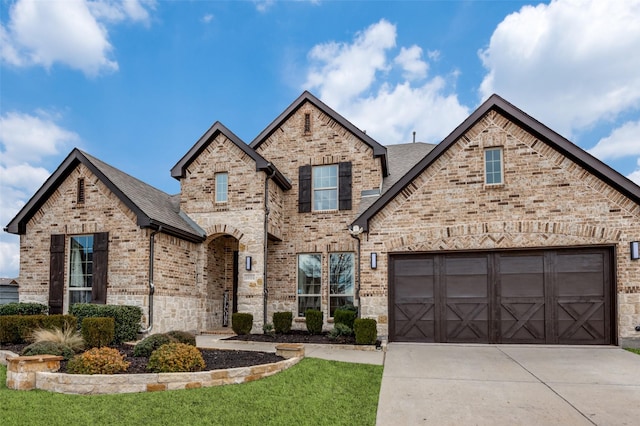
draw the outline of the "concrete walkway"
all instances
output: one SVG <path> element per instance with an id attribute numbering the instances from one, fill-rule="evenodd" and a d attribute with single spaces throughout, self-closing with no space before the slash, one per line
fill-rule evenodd
<path id="1" fill-rule="evenodd" d="M 384 361 L 384 351 L 354 349 L 354 346 L 342 345 L 305 344 L 305 357 L 318 358 L 328 360 L 347 362 L 379 365 L 383 365 Z M 275 353 L 275 343 L 250 342 L 234 340 L 224 340 L 232 335 L 198 335 L 196 338 L 198 347 L 204 348 L 221 349 L 244 350 L 251 350 Z"/>
<path id="2" fill-rule="evenodd" d="M 377 417 L 377 425 L 537 425 L 640 425 L 640 356 L 615 347 L 557 346 L 467 345 L 409 344 L 391 343 L 387 350 Z"/>

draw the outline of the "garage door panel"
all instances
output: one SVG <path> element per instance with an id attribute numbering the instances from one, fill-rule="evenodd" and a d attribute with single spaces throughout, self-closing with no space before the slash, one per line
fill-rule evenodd
<path id="1" fill-rule="evenodd" d="M 391 256 L 392 304 L 391 340 L 418 341 L 493 343 L 612 344 L 612 287 L 614 283 L 611 272 L 612 253 L 610 248 L 504 251 L 500 252 L 424 254 Z"/>

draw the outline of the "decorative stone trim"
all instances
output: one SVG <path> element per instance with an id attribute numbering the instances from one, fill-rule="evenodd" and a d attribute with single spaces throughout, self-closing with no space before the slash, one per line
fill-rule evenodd
<path id="1" fill-rule="evenodd" d="M 7 388 L 17 390 L 31 390 L 36 388 L 37 376 L 38 372 L 54 372 L 60 369 L 60 362 L 64 357 L 51 355 L 33 355 L 31 356 L 10 356 L 6 357 L 7 364 L 7 377 L 6 382 Z"/>
<path id="2" fill-rule="evenodd" d="M 249 382 L 273 375 L 298 363 L 303 356 L 280 361 L 275 363 L 222 370 L 217 370 L 189 373 L 159 373 L 137 374 L 93 375 L 82 375 L 42 372 L 36 373 L 35 387 L 38 389 L 67 394 L 103 394 L 149 392 L 183 389 L 191 389 Z"/>
<path id="3" fill-rule="evenodd" d="M 298 357 L 304 357 L 305 351 L 303 344 L 289 343 L 282 343 L 275 346 L 276 351 L 276 355 L 281 356 L 287 359 Z"/>

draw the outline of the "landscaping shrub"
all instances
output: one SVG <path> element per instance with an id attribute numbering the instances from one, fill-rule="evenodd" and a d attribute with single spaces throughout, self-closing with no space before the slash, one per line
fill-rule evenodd
<path id="1" fill-rule="evenodd" d="M 263 325 L 263 333 L 266 335 L 268 335 L 275 338 L 275 331 L 274 327 L 272 323 L 267 323 Z"/>
<path id="2" fill-rule="evenodd" d="M 17 302 L 7 303 L 9 304 L 0 305 L 0 316 L 13 315 L 46 315 L 48 312 L 48 306 L 38 303 Z"/>
<path id="3" fill-rule="evenodd" d="M 31 344 L 24 348 L 20 354 L 20 355 L 24 356 L 39 355 L 45 355 L 43 354 L 62 356 L 66 360 L 71 359 L 75 354 L 74 350 L 68 346 L 64 344 L 58 342 L 46 341 L 40 341 Z"/>
<path id="4" fill-rule="evenodd" d="M 346 325 L 342 323 L 335 323 L 333 329 L 328 333 L 328 337 L 335 340 L 339 337 L 345 336 L 349 336 L 353 335 L 353 330 Z"/>
<path id="5" fill-rule="evenodd" d="M 70 315 L 8 315 L 4 316 L 0 316 L 0 343 L 11 343 L 18 344 L 23 343 L 29 339 L 35 330 L 40 328 L 44 329 L 55 328 L 76 328 L 76 318 Z"/>
<path id="6" fill-rule="evenodd" d="M 377 324 L 376 320 L 367 318 L 359 318 L 354 321 L 354 328 L 356 343 L 359 344 L 375 344 L 377 339 Z"/>
<path id="7" fill-rule="evenodd" d="M 125 356 L 119 353 L 118 349 L 105 347 L 94 348 L 72 358 L 67 365 L 67 372 L 71 374 L 114 374 L 126 371 L 130 364 L 129 362 L 125 361 Z"/>
<path id="8" fill-rule="evenodd" d="M 84 349 L 85 343 L 83 337 L 76 331 L 75 327 L 69 327 L 63 328 L 55 327 L 51 329 L 44 329 L 40 328 L 35 330 L 32 334 L 29 340 L 35 343 L 47 342 L 61 344 L 69 348 L 75 352 L 80 352 Z"/>
<path id="9" fill-rule="evenodd" d="M 115 321 L 115 334 L 114 343 L 117 344 L 124 342 L 136 340 L 138 331 L 141 326 L 142 310 L 139 306 L 119 305 L 78 304 L 73 304 L 70 309 L 70 313 L 78 318 L 78 323 L 82 325 L 82 320 L 87 317 L 112 317 Z"/>
<path id="10" fill-rule="evenodd" d="M 205 368 L 205 363 L 199 350 L 195 347 L 190 345 L 179 343 L 169 343 L 162 346 L 153 352 L 150 357 L 148 362 L 147 369 L 152 372 L 195 372 L 200 371 Z"/>
<path id="11" fill-rule="evenodd" d="M 319 334 L 322 332 L 323 320 L 323 314 L 321 311 L 310 309 L 305 311 L 306 327 L 310 334 Z"/>
<path id="12" fill-rule="evenodd" d="M 278 333 L 285 334 L 290 332 L 292 324 L 293 316 L 292 312 L 275 312 L 273 315 L 273 321 L 275 332 Z"/>
<path id="13" fill-rule="evenodd" d="M 114 341 L 115 331 L 115 320 L 111 317 L 88 317 L 83 319 L 81 328 L 83 337 L 86 345 L 91 348 L 98 348 L 109 345 Z"/>
<path id="14" fill-rule="evenodd" d="M 335 310 L 334 315 L 334 324 L 343 324 L 353 330 L 354 322 L 357 316 L 357 312 L 353 310 L 349 310 L 340 308 L 340 309 Z"/>
<path id="15" fill-rule="evenodd" d="M 192 346 L 196 346 L 196 338 L 194 334 L 184 331 L 173 330 L 166 333 L 169 336 L 175 339 L 179 343 L 188 344 Z"/>
<path id="16" fill-rule="evenodd" d="M 134 348 L 134 357 L 149 357 L 155 350 L 159 348 L 163 345 L 170 343 L 177 343 L 178 341 L 173 337 L 168 334 L 160 333 L 148 336 L 144 339 L 136 344 Z"/>
<path id="17" fill-rule="evenodd" d="M 232 329 L 236 334 L 241 335 L 249 334 L 252 328 L 253 324 L 253 315 L 246 313 L 232 313 Z"/>

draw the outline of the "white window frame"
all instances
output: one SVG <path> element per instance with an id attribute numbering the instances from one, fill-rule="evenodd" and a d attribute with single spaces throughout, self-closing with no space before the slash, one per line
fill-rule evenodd
<path id="1" fill-rule="evenodd" d="M 87 234 L 85 235 L 77 235 L 69 237 L 69 264 L 68 289 L 69 305 L 76 303 L 91 303 L 92 297 L 93 267 L 94 269 L 93 254 L 94 234 Z M 74 300 L 73 293 L 88 293 L 88 296 L 83 297 L 79 300 Z M 75 244 L 84 249 L 80 251 L 74 249 Z"/>
<path id="2" fill-rule="evenodd" d="M 339 196 L 338 192 L 339 182 L 339 169 L 338 164 L 333 164 L 331 165 L 313 166 L 312 169 L 312 210 L 315 211 L 331 211 L 338 210 L 339 206 Z M 316 176 L 325 170 L 330 170 L 330 169 L 335 171 L 335 186 L 320 186 L 319 181 L 324 177 Z M 329 193 L 334 191 L 335 195 L 335 204 L 329 205 L 328 206 L 324 205 L 316 206 L 316 198 L 318 193 Z M 319 186 L 315 186 L 317 182 Z"/>
<path id="3" fill-rule="evenodd" d="M 492 147 L 490 148 L 486 148 L 483 153 L 484 161 L 484 170 L 485 168 L 484 177 L 485 185 L 500 185 L 504 184 L 504 162 L 503 147 Z M 488 156 L 490 152 L 492 154 L 497 152 L 499 154 L 499 158 L 497 160 L 494 158 L 489 159 Z M 499 171 L 496 171 L 495 164 L 498 163 Z M 499 181 L 496 180 L 497 175 L 499 172 Z"/>
<path id="4" fill-rule="evenodd" d="M 301 253 L 296 256 L 297 266 L 297 302 L 296 304 L 298 312 L 298 317 L 304 317 L 306 309 L 308 309 L 308 305 L 305 304 L 306 308 L 301 310 L 301 298 L 306 298 L 317 297 L 319 301 L 319 306 L 316 306 L 318 310 L 322 311 L 322 253 Z M 312 283 L 305 283 L 301 282 L 303 278 L 301 274 L 301 260 L 306 256 L 313 257 L 317 257 L 319 262 L 318 269 L 311 272 L 314 274 L 318 274 L 311 277 L 313 281 Z M 319 288 L 318 293 L 310 293 L 304 292 L 303 286 L 305 285 Z M 316 283 L 316 278 L 318 282 Z"/>
<path id="5" fill-rule="evenodd" d="M 334 303 L 331 302 L 338 298 L 346 298 L 351 300 L 347 303 L 352 305 L 354 304 L 355 288 L 355 255 L 351 252 L 338 252 L 329 254 L 329 315 L 332 319 L 335 309 L 333 309 Z M 341 292 L 336 292 L 341 289 L 335 287 L 340 286 L 340 279 L 336 280 L 337 276 L 336 272 L 340 275 L 345 275 L 339 273 L 343 271 L 333 271 L 333 265 L 334 259 L 340 261 L 344 259 L 346 263 L 345 265 L 349 266 L 350 270 L 344 271 L 348 276 L 348 280 L 341 282 L 349 287 L 349 291 Z M 344 304 L 336 306 L 336 309 L 344 305 Z"/>
<path id="6" fill-rule="evenodd" d="M 228 202 L 228 173 L 226 172 L 215 173 L 215 203 L 224 203 Z M 221 179 L 224 178 L 224 181 Z"/>

